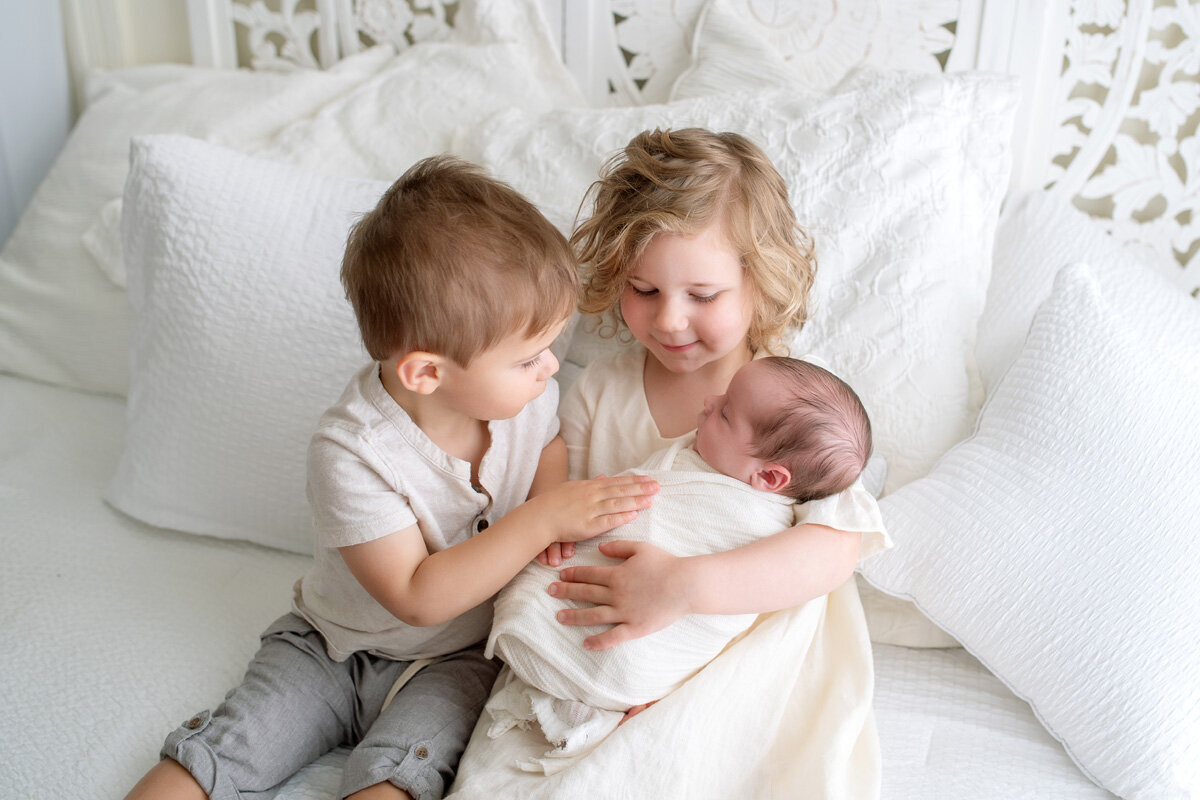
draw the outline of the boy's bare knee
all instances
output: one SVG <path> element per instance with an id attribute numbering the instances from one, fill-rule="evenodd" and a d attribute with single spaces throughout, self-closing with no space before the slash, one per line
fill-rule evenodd
<path id="1" fill-rule="evenodd" d="M 125 800 L 148 800 L 157 799 L 180 800 L 208 800 L 208 796 L 187 770 L 175 760 L 166 757 L 148 771 L 127 795 Z"/>
<path id="2" fill-rule="evenodd" d="M 346 800 L 412 800 L 412 796 L 407 792 L 385 781 L 366 788 L 347 796 Z"/>

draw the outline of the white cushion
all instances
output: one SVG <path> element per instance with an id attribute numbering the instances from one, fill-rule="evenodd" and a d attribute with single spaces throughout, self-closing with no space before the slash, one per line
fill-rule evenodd
<path id="1" fill-rule="evenodd" d="M 827 97 L 780 90 L 635 108 L 558 110 L 540 115 L 515 111 L 499 115 L 474 132 L 459 147 L 534 200 L 559 227 L 569 228 L 603 160 L 644 128 L 694 125 L 741 132 L 762 145 L 786 179 L 798 218 L 815 237 L 819 267 L 811 308 L 815 316 L 793 343 L 795 352 L 817 354 L 860 393 L 873 418 L 878 449 L 888 459 L 888 491 L 926 472 L 940 454 L 968 433 L 981 396 L 973 360 L 975 332 L 989 276 L 994 229 L 1009 167 L 1007 142 L 1015 103 L 1015 84 L 997 76 L 967 73 L 949 77 L 860 72 Z M 569 358 L 580 365 L 617 344 L 586 333 L 582 324 Z"/>
<path id="2" fill-rule="evenodd" d="M 991 390 L 1020 351 L 1036 309 L 1048 295 L 1057 272 L 1067 264 L 1083 261 L 1093 266 L 1106 268 L 1153 269 L 1166 277 L 1178 279 L 1182 272 L 1176 262 L 1167 263 L 1150 249 L 1121 243 L 1106 232 L 1100 223 L 1058 195 L 1048 191 L 1036 191 L 1008 198 L 1002 211 L 997 233 L 992 277 L 978 331 L 977 355 L 981 377 L 986 391 Z"/>
<path id="3" fill-rule="evenodd" d="M 367 360 L 338 277 L 347 232 L 357 215 L 371 208 L 387 186 L 384 182 L 339 180 L 245 155 L 184 136 L 135 137 L 125 201 L 125 245 L 129 293 L 135 316 L 125 446 L 107 500 L 119 509 L 150 524 L 184 531 L 252 541 L 299 552 L 311 552 L 312 525 L 305 494 L 305 452 L 317 419 L 339 396 L 351 374 Z"/>
<path id="4" fill-rule="evenodd" d="M 93 74 L 89 83 L 90 101 L 0 255 L 0 370 L 85 390 L 124 394 L 128 383 L 128 349 L 132 319 L 124 290 L 102 271 L 81 240 L 105 205 L 121 195 L 128 168 L 130 136 L 142 133 L 178 132 L 222 142 L 259 143 L 374 73 L 388 57 L 387 49 L 377 49 L 346 60 L 332 70 L 279 73 L 205 69 L 176 65 L 159 65 Z"/>
<path id="5" fill-rule="evenodd" d="M 1196 468 L 1200 437 L 1200 310 L 1191 299 L 1154 273 L 1126 263 L 1118 267 L 1067 266 L 1058 275 L 1050 295 L 1036 315 L 1023 348 L 983 407 L 974 435 L 945 455 L 931 473 L 880 501 L 895 548 L 863 562 L 862 574 L 885 591 L 912 599 L 1025 700 L 1086 774 L 1122 798 L 1180 798 L 1200 796 L 1200 686 L 1195 673 L 1200 654 L 1200 501 Z"/>

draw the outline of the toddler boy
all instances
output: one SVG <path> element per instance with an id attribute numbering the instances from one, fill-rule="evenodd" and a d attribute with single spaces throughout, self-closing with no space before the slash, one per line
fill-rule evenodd
<path id="1" fill-rule="evenodd" d="M 481 648 L 491 624 L 493 594 L 550 543 L 586 538 L 631 520 L 656 488 L 650 479 L 626 477 L 566 483 L 566 452 L 557 434 L 557 362 L 549 348 L 573 309 L 577 284 L 575 259 L 564 237 L 522 196 L 469 164 L 442 156 L 420 162 L 403 175 L 350 231 L 341 276 L 371 362 L 356 373 L 340 398 L 321 418 L 308 450 L 308 494 L 316 529 L 315 564 L 295 585 L 292 611 L 269 626 L 243 680 L 216 710 L 199 714 L 167 737 L 161 760 L 129 797 L 235 797 L 271 789 L 331 748 L 350 744 L 339 797 L 441 798 L 499 668 Z"/>

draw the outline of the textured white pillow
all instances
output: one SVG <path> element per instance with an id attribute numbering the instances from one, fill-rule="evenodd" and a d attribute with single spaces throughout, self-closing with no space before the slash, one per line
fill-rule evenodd
<path id="1" fill-rule="evenodd" d="M 177 530 L 245 540 L 305 553 L 311 552 L 312 524 L 305 494 L 305 453 L 316 419 L 338 398 L 351 374 L 367 359 L 338 277 L 347 232 L 357 215 L 371 208 L 387 186 L 384 182 L 339 180 L 253 157 L 182 136 L 135 137 L 125 201 L 125 241 L 129 294 L 135 315 L 125 446 L 107 498 L 114 507 L 148 523 Z"/>
<path id="2" fill-rule="evenodd" d="M 1020 351 L 1036 309 L 1048 295 L 1057 272 L 1069 263 L 1086 262 L 1094 268 L 1121 270 L 1153 270 L 1171 278 L 1177 278 L 1181 272 L 1177 263 L 1166 263 L 1153 251 L 1121 243 L 1105 232 L 1100 223 L 1072 205 L 1070 201 L 1051 192 L 1037 191 L 1009 198 L 1005 202 L 997 230 L 992 279 L 988 289 L 984 311 L 980 319 L 976 352 L 982 381 L 986 391 L 991 391 Z"/>
<path id="3" fill-rule="evenodd" d="M 535 201 L 560 228 L 571 228 L 582 198 L 604 160 L 643 128 L 697 126 L 742 132 L 762 145 L 786 179 L 798 218 L 816 239 L 819 267 L 812 305 L 814 316 L 794 343 L 795 352 L 817 354 L 860 393 L 875 422 L 877 448 L 888 459 L 888 491 L 925 473 L 943 451 L 967 435 L 981 396 L 973 358 L 975 331 L 989 277 L 994 230 L 1009 168 L 1008 137 L 1016 98 L 1014 83 L 997 76 L 965 73 L 949 77 L 859 72 L 828 96 L 777 90 L 635 108 L 557 110 L 540 116 L 514 111 L 496 116 L 459 146 Z M 618 345 L 591 334 L 581 325 L 569 358 L 580 364 Z"/>
<path id="4" fill-rule="evenodd" d="M 1200 493 L 1196 487 L 1200 438 L 1200 307 L 1158 275 L 1129 264 L 1120 270 L 1071 265 L 1059 272 L 1050 295 L 1035 317 L 1024 347 L 983 407 L 974 435 L 945 455 L 930 474 L 883 499 L 880 504 L 896 547 L 863 563 L 863 575 L 887 592 L 911 598 L 1030 705 L 1090 778 L 1123 798 L 1159 799 L 1200 797 L 1200 592 Z"/>
<path id="5" fill-rule="evenodd" d="M 379 48 L 346 60 L 332 70 L 279 73 L 205 69 L 176 65 L 159 65 L 93 74 L 88 86 L 90 101 L 0 255 L 0 370 L 84 390 L 124 394 L 128 383 L 128 350 L 132 318 L 124 290 L 103 273 L 80 239 L 106 204 L 121 195 L 128 168 L 130 137 L 134 134 L 176 132 L 223 142 L 263 142 L 287 124 L 308 114 L 373 74 L 389 56 L 389 49 Z"/>

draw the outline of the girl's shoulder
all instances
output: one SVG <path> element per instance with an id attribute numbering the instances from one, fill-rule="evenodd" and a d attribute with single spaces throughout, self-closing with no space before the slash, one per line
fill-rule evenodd
<path id="1" fill-rule="evenodd" d="M 579 380 L 599 385 L 616 380 L 625 381 L 633 379 L 640 383 L 645 359 L 645 349 L 639 344 L 630 344 L 615 352 L 598 357 L 585 368 Z"/>

